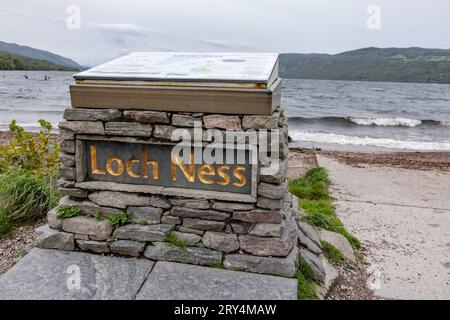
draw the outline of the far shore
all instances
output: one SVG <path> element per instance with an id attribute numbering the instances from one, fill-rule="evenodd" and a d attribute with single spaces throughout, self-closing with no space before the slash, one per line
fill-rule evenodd
<path id="1" fill-rule="evenodd" d="M 311 156 L 317 154 L 322 154 L 333 158 L 351 166 L 376 165 L 394 167 L 417 170 L 433 170 L 450 172 L 450 151 L 446 152 L 437 152 L 419 151 L 386 149 L 380 148 L 367 148 L 350 145 L 322 145 L 319 147 L 296 147 L 290 146 L 291 153 L 301 154 L 305 155 L 301 159 L 307 163 L 310 162 Z M 6 145 L 12 135 L 12 132 L 6 131 L 0 131 L 0 145 Z M 59 141 L 59 134 L 57 133 L 51 135 L 54 142 Z"/>

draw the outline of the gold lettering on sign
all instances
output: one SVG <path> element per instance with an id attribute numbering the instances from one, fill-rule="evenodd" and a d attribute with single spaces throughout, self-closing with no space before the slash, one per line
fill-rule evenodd
<path id="1" fill-rule="evenodd" d="M 198 173 L 198 177 L 201 182 L 205 184 L 213 184 L 216 182 L 213 180 L 209 179 L 206 177 L 204 176 L 214 176 L 215 174 L 215 170 L 213 166 L 209 164 L 203 164 L 199 166 Z"/>
<path id="2" fill-rule="evenodd" d="M 91 145 L 90 147 L 91 159 L 91 169 L 93 174 L 105 175 L 106 174 L 105 170 L 98 169 L 97 166 L 97 151 L 95 146 Z"/>
<path id="3" fill-rule="evenodd" d="M 218 175 L 222 178 L 222 180 L 217 182 L 217 184 L 222 185 L 228 185 L 230 182 L 230 177 L 228 173 L 223 171 L 225 170 L 229 170 L 230 166 L 228 165 L 221 165 L 217 170 Z"/>
<path id="4" fill-rule="evenodd" d="M 233 170 L 233 174 L 239 181 L 233 183 L 233 185 L 237 187 L 241 187 L 245 185 L 246 183 L 246 177 L 239 171 L 244 171 L 247 169 L 243 166 L 236 166 Z"/>
<path id="5" fill-rule="evenodd" d="M 142 148 L 142 174 L 143 178 L 148 178 L 148 171 L 150 164 L 152 167 L 152 179 L 156 180 L 159 179 L 159 171 L 158 162 L 156 161 L 148 160 L 148 154 L 147 149 L 144 145 Z"/>
<path id="6" fill-rule="evenodd" d="M 122 159 L 114 156 L 109 158 L 108 158 L 106 162 L 106 169 L 109 174 L 113 176 L 120 176 L 123 174 L 124 170 L 124 164 Z M 117 163 L 117 167 L 115 170 L 113 167 L 113 162 L 115 162 Z"/>
<path id="7" fill-rule="evenodd" d="M 131 159 L 127 161 L 126 170 L 127 173 L 130 177 L 135 178 L 140 178 L 140 175 L 134 172 L 133 169 L 133 164 L 135 163 L 139 163 L 140 161 L 135 159 Z"/>
<path id="8" fill-rule="evenodd" d="M 171 169 L 172 176 L 171 174 L 172 181 L 176 181 L 177 177 L 177 167 L 180 167 L 181 170 L 184 175 L 188 181 L 192 183 L 195 182 L 195 174 L 194 155 L 192 152 L 190 155 L 190 162 L 189 167 L 186 166 L 184 162 L 180 159 L 178 155 L 174 154 L 173 156 L 172 163 L 172 171 Z"/>

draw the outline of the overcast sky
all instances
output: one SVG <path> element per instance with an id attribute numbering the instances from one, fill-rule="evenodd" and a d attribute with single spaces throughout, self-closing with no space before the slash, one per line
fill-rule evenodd
<path id="1" fill-rule="evenodd" d="M 431 48 L 450 48 L 450 0 L 222 0 L 127 0 L 123 1 L 101 0 L 38 0 L 2 0 L 0 6 L 0 40 L 26 45 L 54 52 L 73 59 L 81 64 L 92 66 L 132 51 L 247 51 L 336 53 L 367 46 L 388 47 L 402 47 L 417 46 Z M 81 29 L 67 28 L 67 18 L 75 17 L 66 12 L 70 4 L 80 7 Z M 367 9 L 374 4 L 380 9 L 380 29 L 368 29 L 367 20 L 378 16 L 376 12 L 367 13 Z M 70 26 L 76 26 L 71 18 Z M 376 26 L 377 22 L 369 25 Z"/>

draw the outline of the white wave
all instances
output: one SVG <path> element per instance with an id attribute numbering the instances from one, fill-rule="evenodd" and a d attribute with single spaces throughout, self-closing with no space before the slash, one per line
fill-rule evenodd
<path id="1" fill-rule="evenodd" d="M 414 127 L 418 126 L 422 124 L 422 120 L 403 118 L 399 117 L 391 118 L 363 118 L 349 117 L 348 120 L 356 124 L 360 125 L 371 126 L 369 125 L 386 126 L 401 126 Z"/>
<path id="2" fill-rule="evenodd" d="M 293 130 L 289 132 L 291 138 L 295 141 L 312 142 L 328 144 L 351 145 L 382 147 L 386 148 L 397 149 L 417 150 L 424 151 L 450 151 L 450 142 L 438 142 L 416 141 L 410 141 L 398 140 L 383 138 L 361 137 L 341 135 L 331 133 L 313 132 L 298 130 Z"/>

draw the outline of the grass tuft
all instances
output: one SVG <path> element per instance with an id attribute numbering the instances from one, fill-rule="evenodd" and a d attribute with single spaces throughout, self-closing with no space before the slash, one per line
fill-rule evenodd
<path id="1" fill-rule="evenodd" d="M 289 191 L 295 195 L 300 199 L 299 205 L 305 212 L 303 220 L 315 226 L 334 232 L 339 233 L 346 237 L 350 243 L 355 248 L 360 248 L 360 242 L 352 235 L 347 231 L 342 223 L 335 213 L 335 208 L 332 203 L 333 199 L 329 193 L 329 186 L 330 182 L 327 171 L 322 167 L 315 167 L 307 172 L 304 176 L 290 181 L 289 184 Z"/>
<path id="2" fill-rule="evenodd" d="M 184 249 L 188 247 L 190 244 L 189 242 L 178 239 L 174 233 L 170 232 L 166 234 L 165 241 L 174 246 L 177 247 Z"/>
<path id="3" fill-rule="evenodd" d="M 340 264 L 340 263 L 344 262 L 345 259 L 341 251 L 334 246 L 330 243 L 326 241 L 321 241 L 322 246 L 325 254 L 328 259 L 332 262 L 336 264 Z"/>
<path id="4" fill-rule="evenodd" d="M 123 212 L 113 215 L 109 215 L 107 218 L 108 221 L 112 226 L 117 227 L 124 226 L 124 225 L 132 223 L 132 219 L 131 218 L 127 213 Z"/>
<path id="5" fill-rule="evenodd" d="M 80 210 L 77 208 L 70 206 L 61 206 L 56 209 L 56 215 L 58 219 L 62 219 L 74 217 L 79 215 L 80 214 Z"/>
<path id="6" fill-rule="evenodd" d="M 313 272 L 309 265 L 305 262 L 303 258 L 301 258 L 298 270 L 296 276 L 298 283 L 298 300 L 317 300 L 318 298 L 315 291 L 314 273 Z"/>

